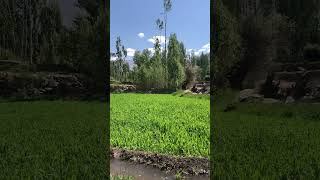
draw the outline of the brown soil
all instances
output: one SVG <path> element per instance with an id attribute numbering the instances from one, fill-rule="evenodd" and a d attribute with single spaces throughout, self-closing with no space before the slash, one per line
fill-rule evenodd
<path id="1" fill-rule="evenodd" d="M 111 150 L 110 156 L 113 158 L 147 165 L 152 166 L 166 172 L 176 173 L 180 172 L 184 175 L 192 175 L 209 176 L 209 166 L 210 162 L 208 158 L 190 157 L 179 157 L 164 155 L 153 153 L 141 151 L 126 150 L 113 148 Z"/>

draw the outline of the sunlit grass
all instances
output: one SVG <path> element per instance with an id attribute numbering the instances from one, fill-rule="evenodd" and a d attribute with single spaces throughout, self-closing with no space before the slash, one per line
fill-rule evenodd
<path id="1" fill-rule="evenodd" d="M 71 179 L 75 178 L 86 179 L 104 179 L 108 177 L 107 166 L 108 160 L 106 130 L 106 104 L 97 102 L 78 102 L 56 101 L 39 101 L 35 102 L 0 102 L 0 179 Z"/>
<path id="2" fill-rule="evenodd" d="M 115 147 L 134 150 L 140 150 L 180 156 L 198 156 L 209 157 L 209 142 L 210 130 L 209 117 L 210 101 L 207 99 L 187 98 L 166 94 L 111 94 L 111 145 Z"/>
<path id="3" fill-rule="evenodd" d="M 314 104 L 275 104 L 241 103 L 236 105 L 236 109 L 228 112 L 223 112 L 222 110 L 226 104 L 233 101 L 235 97 L 231 90 L 223 94 L 217 94 L 213 109 L 214 115 L 212 121 L 214 131 L 213 135 L 214 137 L 212 155 L 214 165 L 213 172 L 215 178 L 220 177 L 247 179 L 319 179 L 320 173 L 320 105 Z"/>

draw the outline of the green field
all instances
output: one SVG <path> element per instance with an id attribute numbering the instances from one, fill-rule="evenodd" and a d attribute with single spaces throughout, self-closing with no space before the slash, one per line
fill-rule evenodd
<path id="1" fill-rule="evenodd" d="M 107 171 L 108 155 L 107 151 L 106 120 L 106 103 L 94 102 L 50 101 L 40 101 L 36 102 L 0 102 L 0 179 L 92 179 L 105 179 L 110 175 Z"/>
<path id="2" fill-rule="evenodd" d="M 209 117 L 210 103 L 209 99 L 191 98 L 176 96 L 169 94 L 111 94 L 111 146 L 123 149 L 138 150 L 181 156 L 194 156 L 209 157 L 209 152 L 210 122 Z"/>
<path id="3" fill-rule="evenodd" d="M 320 179 L 320 105 L 312 104 L 293 104 L 289 105 L 281 104 L 239 104 L 235 110 L 228 112 L 223 112 L 222 109 L 230 99 L 228 95 L 221 97 L 218 96 L 214 105 L 214 118 L 212 123 L 214 130 L 214 141 L 212 153 L 214 161 L 214 168 L 213 173 L 215 178 L 220 177 L 227 177 L 231 179 Z"/>

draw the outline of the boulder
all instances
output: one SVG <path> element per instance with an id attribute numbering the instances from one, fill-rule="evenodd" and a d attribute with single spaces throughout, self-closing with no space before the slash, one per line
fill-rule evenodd
<path id="1" fill-rule="evenodd" d="M 286 104 L 293 103 L 295 102 L 295 100 L 292 96 L 288 96 L 285 101 Z"/>
<path id="2" fill-rule="evenodd" d="M 136 90 L 136 86 L 132 85 L 122 84 L 111 84 L 111 92 L 120 92 L 118 93 L 127 92 L 135 92 Z"/>
<path id="3" fill-rule="evenodd" d="M 306 96 L 308 96 L 316 98 L 320 98 L 320 80 L 315 79 L 310 81 L 309 81 L 306 86 Z"/>
<path id="4" fill-rule="evenodd" d="M 311 96 L 306 96 L 302 97 L 299 101 L 300 102 L 309 103 L 313 103 L 320 102 L 320 98 L 318 98 Z"/>
<path id="5" fill-rule="evenodd" d="M 194 82 L 192 88 L 190 88 L 191 92 L 196 93 L 206 94 L 210 93 L 210 82 Z"/>
<path id="6" fill-rule="evenodd" d="M 293 96 L 292 95 L 294 91 L 295 86 L 296 88 L 296 82 L 294 82 L 283 80 L 274 80 L 273 83 L 273 85 L 277 87 L 278 89 L 277 95 L 281 97 L 285 98 L 289 96 Z"/>
<path id="7" fill-rule="evenodd" d="M 252 102 L 263 101 L 263 95 L 257 94 L 255 89 L 245 89 L 241 91 L 240 92 L 238 97 L 238 101 L 241 102 Z"/>
<path id="8" fill-rule="evenodd" d="M 306 92 L 305 95 L 311 97 L 316 98 L 320 98 L 320 70 L 314 70 L 316 71 L 311 71 L 307 72 L 305 76 L 306 78 L 305 92 Z"/>

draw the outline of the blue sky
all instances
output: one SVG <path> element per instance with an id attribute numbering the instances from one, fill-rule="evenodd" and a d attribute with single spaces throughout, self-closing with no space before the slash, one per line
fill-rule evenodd
<path id="1" fill-rule="evenodd" d="M 115 52 L 115 43 L 117 36 L 120 36 L 123 44 L 128 51 L 128 56 L 132 56 L 135 50 L 141 50 L 148 48 L 153 48 L 152 37 L 157 36 L 164 35 L 164 30 L 161 35 L 156 26 L 155 20 L 161 16 L 163 0 L 110 0 L 110 44 L 111 52 Z M 196 53 L 201 51 L 205 52 L 209 52 L 210 30 L 210 0 L 172 0 L 172 8 L 168 15 L 167 34 L 176 33 L 179 41 L 182 41 L 187 49 L 193 49 Z M 141 33 L 139 38 L 139 33 Z"/>

